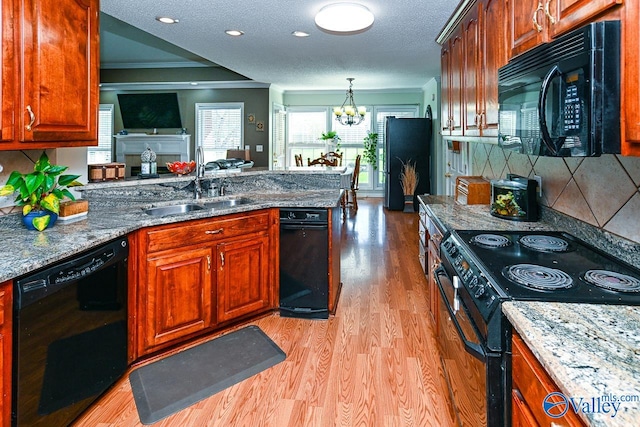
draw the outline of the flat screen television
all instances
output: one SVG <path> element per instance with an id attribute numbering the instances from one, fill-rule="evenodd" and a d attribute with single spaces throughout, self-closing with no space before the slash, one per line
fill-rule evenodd
<path id="1" fill-rule="evenodd" d="M 128 129 L 178 128 L 182 128 L 182 124 L 178 102 L 177 93 L 150 93 L 148 94 L 119 94 L 117 95 L 123 122 L 123 128 Z"/>

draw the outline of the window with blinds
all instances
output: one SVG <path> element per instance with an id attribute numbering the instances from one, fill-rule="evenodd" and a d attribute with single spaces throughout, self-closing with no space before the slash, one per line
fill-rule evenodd
<path id="1" fill-rule="evenodd" d="M 99 104 L 98 129 L 98 146 L 94 146 L 88 147 L 87 154 L 87 164 L 93 164 L 110 163 L 112 160 L 112 149 L 114 118 L 114 104 Z"/>
<path id="2" fill-rule="evenodd" d="M 226 158 L 226 152 L 230 149 L 236 150 L 244 148 L 243 120 L 244 114 L 244 103 L 196 103 L 196 146 L 203 147 L 204 157 L 204 161 L 207 162 Z"/>
<path id="3" fill-rule="evenodd" d="M 275 168 L 283 168 L 286 164 L 286 141 L 285 137 L 286 127 L 286 111 L 283 105 L 274 104 L 273 111 L 273 150 L 274 156 L 273 160 Z"/>

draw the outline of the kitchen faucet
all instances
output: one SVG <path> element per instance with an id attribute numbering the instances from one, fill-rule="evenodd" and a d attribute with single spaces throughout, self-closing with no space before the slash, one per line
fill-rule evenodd
<path id="1" fill-rule="evenodd" d="M 194 179 L 194 198 L 197 200 L 201 198 L 202 194 L 202 179 L 205 173 L 204 154 L 201 147 L 199 145 L 196 149 L 196 175 Z"/>

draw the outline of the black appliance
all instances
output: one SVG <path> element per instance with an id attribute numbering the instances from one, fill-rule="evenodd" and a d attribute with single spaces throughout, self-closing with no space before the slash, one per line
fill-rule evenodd
<path id="1" fill-rule="evenodd" d="M 499 144 L 506 149 L 511 149 L 527 154 L 546 156 L 598 156 L 605 153 L 620 153 L 620 21 L 604 21 L 592 23 L 514 58 L 498 71 L 499 110 Z"/>
<path id="2" fill-rule="evenodd" d="M 530 222 L 539 220 L 539 209 L 537 197 L 539 188 L 536 180 L 530 179 L 514 174 L 507 174 L 507 179 L 495 180 L 491 180 L 491 202 L 490 213 L 494 216 L 505 219 L 519 221 L 528 221 Z"/>
<path id="3" fill-rule="evenodd" d="M 128 243 L 126 238 L 122 238 L 30 274 L 14 281 L 14 310 L 12 420 L 13 426 L 67 426 L 121 376 L 127 368 L 127 269 Z"/>
<path id="4" fill-rule="evenodd" d="M 440 329 L 450 328 L 453 333 L 446 334 L 446 330 L 439 331 L 438 338 L 444 351 L 445 369 L 450 379 L 465 378 L 464 384 L 449 382 L 462 426 L 509 426 L 511 422 L 511 327 L 500 308 L 502 301 L 519 300 L 608 304 L 640 305 L 640 270 L 623 262 L 567 233 L 544 231 L 498 232 L 488 231 L 452 231 L 441 243 L 442 263 L 434 273 L 441 293 Z M 481 402 L 470 406 L 469 402 Z"/>
<path id="5" fill-rule="evenodd" d="M 284 317 L 294 317 L 316 319 L 328 319 L 329 252 L 328 209 L 289 208 L 280 210 L 280 292 L 279 297 L 280 315 Z"/>
<path id="6" fill-rule="evenodd" d="M 419 181 L 415 194 L 423 194 L 430 193 L 430 147 L 432 135 L 432 120 L 428 118 L 398 118 L 391 116 L 386 118 L 384 140 L 384 170 L 385 176 L 384 207 L 393 210 L 404 210 L 404 195 L 400 180 L 403 163 L 413 162 L 419 175 Z M 414 196 L 414 208 L 418 205 Z"/>
<path id="7" fill-rule="evenodd" d="M 166 128 L 182 128 L 182 124 L 178 100 L 177 93 L 154 93 L 132 94 L 118 94 L 117 96 L 124 128 L 126 129 L 143 129 Z"/>

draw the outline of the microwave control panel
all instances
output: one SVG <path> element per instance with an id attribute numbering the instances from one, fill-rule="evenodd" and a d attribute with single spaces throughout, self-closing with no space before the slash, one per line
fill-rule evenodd
<path id="1" fill-rule="evenodd" d="M 577 135 L 581 133 L 581 126 L 584 114 L 583 107 L 583 94 L 581 89 L 584 82 L 581 73 L 576 72 L 567 74 L 565 81 L 564 112 L 564 119 L 563 128 L 565 135 Z"/>

